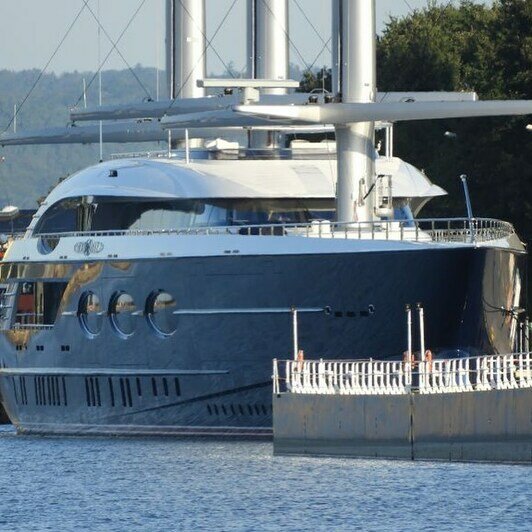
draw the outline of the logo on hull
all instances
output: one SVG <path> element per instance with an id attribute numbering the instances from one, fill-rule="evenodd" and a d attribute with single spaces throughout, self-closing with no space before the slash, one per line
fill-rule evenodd
<path id="1" fill-rule="evenodd" d="M 76 243 L 74 247 L 74 251 L 83 255 L 88 256 L 92 254 L 97 254 L 104 250 L 104 245 L 102 242 L 89 239 L 87 241 L 81 242 Z"/>

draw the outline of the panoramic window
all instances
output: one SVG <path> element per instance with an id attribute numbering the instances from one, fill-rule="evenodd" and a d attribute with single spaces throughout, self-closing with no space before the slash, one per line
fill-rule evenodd
<path id="1" fill-rule="evenodd" d="M 195 199 L 164 199 L 121 197 L 90 197 L 67 198 L 50 207 L 43 215 L 33 232 L 37 235 L 81 231 L 156 230 L 188 229 L 198 227 L 292 223 L 305 223 L 315 219 L 332 219 L 334 215 L 334 201 L 327 199 Z"/>
<path id="2" fill-rule="evenodd" d="M 83 328 L 89 336 L 95 336 L 100 333 L 103 323 L 103 317 L 105 313 L 102 309 L 99 297 L 94 293 L 89 291 L 83 294 L 80 300 L 78 312 L 79 318 Z"/>
<path id="3" fill-rule="evenodd" d="M 136 307 L 132 296 L 124 292 L 118 292 L 111 299 L 109 311 L 111 322 L 115 330 L 123 337 L 129 337 L 134 333 L 136 326 L 136 317 L 134 314 Z"/>
<path id="4" fill-rule="evenodd" d="M 150 295 L 147 302 L 146 312 L 148 321 L 157 332 L 165 336 L 173 335 L 177 328 L 177 316 L 172 313 L 176 308 L 176 302 L 172 295 L 163 291 L 158 291 Z"/>

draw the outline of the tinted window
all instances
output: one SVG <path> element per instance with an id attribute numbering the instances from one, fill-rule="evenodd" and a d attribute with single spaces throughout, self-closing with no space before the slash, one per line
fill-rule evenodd
<path id="1" fill-rule="evenodd" d="M 312 200 L 258 199 L 207 200 L 197 199 L 164 199 L 101 197 L 88 197 L 63 200 L 49 208 L 43 215 L 35 230 L 35 234 L 72 232 L 77 231 L 160 230 L 185 229 L 199 227 L 261 224 L 303 223 L 316 219 L 331 219 L 334 213 L 334 201 L 327 199 Z"/>

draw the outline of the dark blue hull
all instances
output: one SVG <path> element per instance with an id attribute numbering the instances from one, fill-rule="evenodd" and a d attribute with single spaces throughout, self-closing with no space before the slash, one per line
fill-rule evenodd
<path id="1" fill-rule="evenodd" d="M 299 315 L 299 343 L 308 358 L 341 359 L 364 358 L 399 358 L 406 346 L 405 304 L 422 302 L 426 312 L 426 346 L 439 356 L 510 352 L 515 348 L 516 318 L 509 311 L 516 301 L 525 306 L 525 254 L 513 251 L 491 248 L 426 247 L 415 251 L 377 252 L 307 255 L 206 257 L 56 265 L 3 265 L 3 277 L 9 281 L 52 279 L 68 282 L 55 326 L 49 330 L 3 331 L 0 341 L 2 367 L 0 387 L 4 408 L 20 431 L 76 433 L 80 432 L 165 434 L 212 433 L 265 434 L 271 428 L 271 358 L 291 358 L 292 322 L 289 314 L 212 314 L 179 316 L 176 334 L 166 338 L 155 334 L 146 318 L 138 315 L 134 334 L 126 339 L 118 336 L 106 317 L 100 334 L 92 339 L 85 334 L 75 313 L 81 293 L 91 290 L 106 302 L 118 291 L 130 293 L 140 310 L 153 290 L 162 289 L 174 295 L 179 309 L 222 309 L 330 307 L 331 312 Z"/>

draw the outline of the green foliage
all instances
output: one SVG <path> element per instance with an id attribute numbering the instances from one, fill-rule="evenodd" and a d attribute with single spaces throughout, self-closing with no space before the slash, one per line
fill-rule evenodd
<path id="1" fill-rule="evenodd" d="M 331 92 L 332 82 L 332 74 L 331 69 L 323 68 L 315 71 L 305 70 L 301 78 L 301 84 L 298 92 L 308 93 L 314 91 L 326 91 Z"/>
<path id="2" fill-rule="evenodd" d="M 481 99 L 493 98 L 532 99 L 532 2 L 528 0 L 498 0 L 490 7 L 463 0 L 459 6 L 438 6 L 432 3 L 402 19 L 391 19 L 378 43 L 378 80 L 380 90 L 476 90 Z M 532 134 L 524 129 L 531 116 L 522 118 L 471 119 L 402 123 L 396 126 L 396 153 L 413 164 L 426 170 L 431 179 L 448 190 L 450 194 L 445 200 L 431 203 L 424 213 L 428 215 L 465 214 L 458 176 L 463 173 L 469 176 L 473 205 L 476 215 L 499 217 L 512 221 L 525 241 L 532 241 Z M 443 136 L 446 130 L 457 134 L 453 140 Z"/>
<path id="3" fill-rule="evenodd" d="M 0 155 L 6 159 L 0 165 L 0 207 L 9 203 L 25 208 L 35 208 L 37 199 L 48 192 L 49 188 L 60 178 L 97 162 L 99 157 L 98 145 L 67 145 L 63 146 L 40 146 L 6 147 L 0 150 Z M 94 74 L 90 72 L 75 72 L 59 75 L 45 74 L 37 85 L 34 91 L 21 108 L 17 118 L 17 130 L 66 125 L 69 121 L 69 109 L 77 103 L 83 106 L 83 79 L 90 85 L 87 91 L 88 105 L 96 105 L 98 100 L 96 79 L 90 84 Z M 0 69 L 0 131 L 4 130 L 12 118 L 14 104 L 19 105 L 39 75 L 37 70 L 14 72 Z M 142 100 L 147 95 L 128 70 L 122 71 L 106 71 L 102 73 L 103 102 L 108 104 Z M 154 99 L 156 94 L 156 69 L 136 67 L 135 71 Z M 104 146 L 104 154 L 109 154 L 124 151 L 151 150 L 157 144 L 137 144 L 117 145 L 109 144 Z M 161 74 L 160 80 L 162 92 L 165 77 Z"/>

